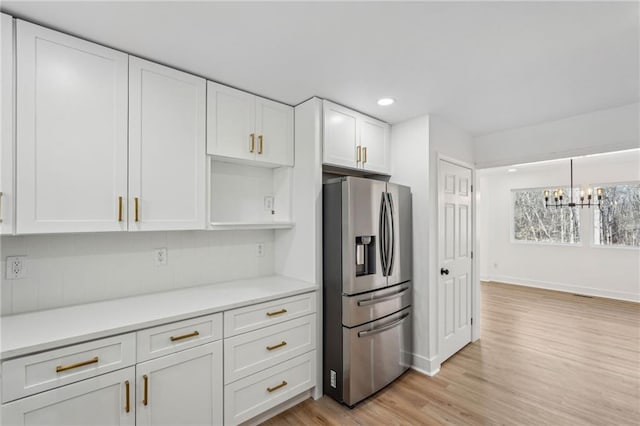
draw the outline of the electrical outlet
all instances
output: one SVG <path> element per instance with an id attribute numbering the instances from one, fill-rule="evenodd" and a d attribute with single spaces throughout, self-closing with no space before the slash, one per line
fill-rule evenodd
<path id="1" fill-rule="evenodd" d="M 162 265 L 167 265 L 168 261 L 168 259 L 167 248 L 159 248 L 154 250 L 154 252 L 155 264 L 159 266 Z"/>
<path id="2" fill-rule="evenodd" d="M 498 263 L 497 262 L 493 264 L 494 269 L 498 269 Z"/>
<path id="3" fill-rule="evenodd" d="M 268 211 L 273 211 L 274 209 L 274 197 L 272 196 L 265 196 L 264 199 L 264 209 Z"/>
<path id="4" fill-rule="evenodd" d="M 265 252 L 264 243 L 257 243 L 256 248 L 256 256 L 259 257 L 264 257 Z"/>
<path id="5" fill-rule="evenodd" d="M 12 256 L 6 258 L 6 279 L 10 280 L 21 279 L 26 278 L 26 256 Z"/>

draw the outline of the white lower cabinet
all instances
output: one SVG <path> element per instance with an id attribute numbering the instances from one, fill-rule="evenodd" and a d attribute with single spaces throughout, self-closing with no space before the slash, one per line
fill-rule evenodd
<path id="1" fill-rule="evenodd" d="M 176 425 L 206 426 L 235 425 L 258 416 L 276 414 L 273 408 L 313 388 L 316 382 L 317 319 L 315 305 L 315 291 L 203 316 L 185 319 L 127 333 L 4 360 L 1 365 L 2 389 L 1 424 L 5 426 L 46 425 L 82 426 L 105 425 L 171 426 Z M 228 330 L 223 333 L 223 321 Z"/>
<path id="2" fill-rule="evenodd" d="M 136 392 L 137 425 L 207 425 L 211 426 L 222 424 L 223 387 L 222 368 L 222 343 L 218 341 L 138 364 L 136 368 L 137 387 Z"/>
<path id="3" fill-rule="evenodd" d="M 3 405 L 2 410 L 2 424 L 7 426 L 66 425 L 64 426 L 135 425 L 135 405 L 134 401 L 135 371 L 134 366 L 102 375 L 47 391 Z"/>
<path id="4" fill-rule="evenodd" d="M 315 386 L 316 364 L 315 350 L 270 368 L 225 386 L 224 398 L 225 404 L 225 425 L 235 425 L 250 419 L 266 411 Z"/>

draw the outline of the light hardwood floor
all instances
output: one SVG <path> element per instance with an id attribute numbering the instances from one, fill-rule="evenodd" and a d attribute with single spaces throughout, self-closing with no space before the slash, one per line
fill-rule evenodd
<path id="1" fill-rule="evenodd" d="M 640 425 L 640 304 L 607 299 L 582 297 L 565 293 L 494 283 L 482 283 L 481 339 L 466 347 L 443 364 L 440 373 L 432 378 L 410 371 L 393 384 L 351 410 L 325 396 L 317 401 L 308 400 L 268 421 L 267 425 L 399 425 L 460 424 L 550 425 Z"/>

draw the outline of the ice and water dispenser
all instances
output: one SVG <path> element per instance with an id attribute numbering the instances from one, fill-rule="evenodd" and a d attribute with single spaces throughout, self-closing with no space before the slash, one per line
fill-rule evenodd
<path id="1" fill-rule="evenodd" d="M 355 243 L 356 247 L 356 276 L 362 276 L 376 273 L 375 260 L 376 262 L 376 253 L 375 236 L 358 236 Z"/>

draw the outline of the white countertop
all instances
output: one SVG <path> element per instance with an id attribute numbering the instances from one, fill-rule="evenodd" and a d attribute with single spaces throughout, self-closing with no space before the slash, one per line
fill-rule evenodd
<path id="1" fill-rule="evenodd" d="M 274 275 L 266 277 L 228 282 L 132 297 L 9 316 L 1 317 L 0 359 L 5 359 L 99 338 L 231 309 L 238 307 L 317 290 L 317 285 L 286 277 Z"/>

